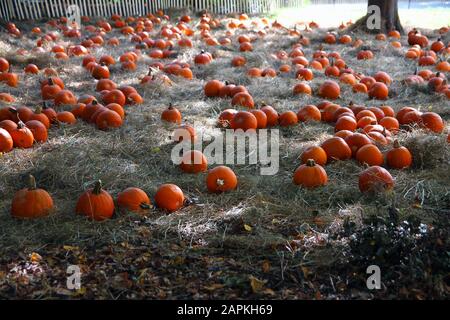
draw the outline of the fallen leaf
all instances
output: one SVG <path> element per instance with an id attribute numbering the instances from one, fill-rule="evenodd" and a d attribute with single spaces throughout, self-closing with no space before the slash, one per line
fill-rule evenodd
<path id="1" fill-rule="evenodd" d="M 260 280 L 257 278 L 253 276 L 250 276 L 250 285 L 252 289 L 253 293 L 257 293 L 261 292 L 263 288 L 266 281 Z"/>
<path id="2" fill-rule="evenodd" d="M 205 286 L 204 288 L 209 291 L 214 291 L 222 288 L 225 286 L 222 284 L 217 283 L 213 284 L 209 286 Z"/>
<path id="3" fill-rule="evenodd" d="M 272 289 L 268 288 L 266 288 L 263 292 L 263 293 L 268 295 L 273 296 L 275 295 L 275 293 Z"/>
<path id="4" fill-rule="evenodd" d="M 79 249 L 79 247 L 75 246 L 64 245 L 63 248 L 64 250 L 69 251 L 78 251 Z"/>
<path id="5" fill-rule="evenodd" d="M 247 232 L 251 232 L 252 231 L 252 227 L 250 225 L 246 224 L 244 224 L 244 228 Z"/>
<path id="6" fill-rule="evenodd" d="M 262 270 L 264 273 L 268 273 L 270 270 L 270 262 L 268 260 L 264 260 L 262 266 Z"/>
<path id="7" fill-rule="evenodd" d="M 34 252 L 30 254 L 30 261 L 36 263 L 40 262 L 42 259 L 42 257 L 37 253 Z"/>

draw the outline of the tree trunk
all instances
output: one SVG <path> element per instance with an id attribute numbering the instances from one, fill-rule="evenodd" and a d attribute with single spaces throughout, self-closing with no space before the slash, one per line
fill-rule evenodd
<path id="1" fill-rule="evenodd" d="M 381 21 L 380 28 L 368 28 L 367 20 L 373 16 L 373 12 L 368 12 L 365 16 L 361 18 L 352 25 L 349 29 L 349 31 L 353 31 L 360 30 L 367 32 L 380 33 L 386 33 L 395 29 L 401 33 L 405 33 L 400 22 L 398 11 L 398 0 L 368 0 L 368 8 L 373 5 L 380 7 Z"/>

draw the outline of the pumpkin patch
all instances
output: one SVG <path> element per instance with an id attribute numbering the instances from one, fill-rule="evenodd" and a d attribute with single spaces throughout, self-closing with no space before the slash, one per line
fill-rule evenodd
<path id="1" fill-rule="evenodd" d="M 152 295 L 165 300 L 172 289 L 200 299 L 232 292 L 233 297 L 281 298 L 278 287 L 292 287 L 283 293 L 289 298 L 351 297 L 355 280 L 366 277 L 365 272 L 351 277 L 331 273 L 325 282 L 316 283 L 317 257 L 323 254 L 330 264 L 355 259 L 355 244 L 361 231 L 372 232 L 374 244 L 359 246 L 369 251 L 362 261 L 369 265 L 394 245 L 381 243 L 373 221 L 389 221 L 391 227 L 419 216 L 423 239 L 446 218 L 449 182 L 450 32 L 446 27 L 436 30 L 409 27 L 368 33 L 354 32 L 350 21 L 331 27 L 322 27 L 322 22 L 273 19 L 242 12 L 218 16 L 207 10 L 200 12 L 161 10 L 139 16 L 106 13 L 104 17 L 83 17 L 80 27 L 68 26 L 69 17 L 7 25 L 0 35 L 0 206 L 5 214 L 0 240 L 0 257 L 3 253 L 2 241 L 9 241 L 8 247 L 59 248 L 58 260 L 45 263 L 74 262 L 91 269 L 97 262 L 82 250 L 97 247 L 99 252 L 126 252 L 121 261 L 104 260 L 118 269 L 107 273 L 108 281 L 98 284 L 113 296 L 129 298 L 130 287 L 138 295 L 152 287 Z M 208 278 L 201 286 L 186 284 L 173 286 L 188 264 L 191 271 L 206 266 Z M 443 234 L 434 234 L 432 250 L 446 250 L 448 242 Z M 422 297 L 445 286 L 408 292 L 407 298 Z M 73 297 L 95 297 L 95 287 L 87 286 Z M 229 267 L 238 268 L 237 275 L 230 276 Z M 373 297 L 382 297 L 384 293 L 372 291 Z M 326 256 L 332 247 L 333 258 Z M 161 270 L 169 271 L 160 279 Z M 66 294 L 61 290 L 51 295 Z"/>

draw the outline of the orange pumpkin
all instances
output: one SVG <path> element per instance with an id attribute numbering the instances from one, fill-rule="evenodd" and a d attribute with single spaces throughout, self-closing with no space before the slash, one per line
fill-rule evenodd
<path id="1" fill-rule="evenodd" d="M 442 133 L 444 129 L 445 126 L 443 121 L 439 114 L 432 112 L 425 112 L 420 116 L 422 125 L 428 129 L 436 133 Z"/>
<path id="2" fill-rule="evenodd" d="M 327 155 L 324 149 L 319 146 L 310 146 L 303 151 L 301 155 L 301 162 L 304 164 L 310 159 L 314 160 L 317 164 L 322 166 L 326 164 L 327 162 Z"/>
<path id="3" fill-rule="evenodd" d="M 106 191 L 102 189 L 102 183 L 99 179 L 95 184 L 94 188 L 89 189 L 82 194 L 79 198 L 75 210 L 77 214 L 84 215 L 96 221 L 100 221 L 111 218 L 114 212 L 114 203 L 113 199 L 110 194 Z"/>
<path id="4" fill-rule="evenodd" d="M 33 134 L 30 129 L 28 129 L 22 121 L 19 121 L 18 125 L 17 123 L 17 128 L 11 131 L 10 134 L 13 140 L 14 147 L 23 148 L 28 148 L 32 147 L 34 141 L 34 137 Z"/>
<path id="5" fill-rule="evenodd" d="M 233 170 L 228 167 L 224 166 L 219 166 L 209 171 L 206 180 L 206 184 L 209 191 L 216 193 L 229 191 L 234 190 L 237 186 L 237 178 Z"/>
<path id="6" fill-rule="evenodd" d="M 286 126 L 290 126 L 294 125 L 298 123 L 298 119 L 296 113 L 292 111 L 286 111 L 279 115 L 278 121 L 279 125 L 284 127 Z"/>
<path id="7" fill-rule="evenodd" d="M 389 92 L 388 88 L 384 83 L 380 82 L 377 82 L 371 86 L 368 92 L 368 94 L 370 98 L 374 98 L 380 100 L 384 100 L 388 98 L 388 94 Z"/>
<path id="8" fill-rule="evenodd" d="M 402 169 L 410 167 L 412 163 L 412 156 L 409 150 L 405 147 L 401 146 L 397 139 L 396 141 L 395 139 L 393 148 L 387 152 L 386 157 L 386 161 L 388 166 L 392 168 L 398 169 Z"/>
<path id="9" fill-rule="evenodd" d="M 299 122 L 317 121 L 321 121 L 321 113 L 319 109 L 314 105 L 306 105 L 298 111 L 297 115 Z"/>
<path id="10" fill-rule="evenodd" d="M 232 99 L 231 103 L 234 107 L 236 105 L 244 107 L 251 109 L 254 108 L 254 102 L 252 97 L 249 93 L 245 92 L 240 92 L 236 94 L 235 94 Z"/>
<path id="11" fill-rule="evenodd" d="M 9 132 L 6 130 L 2 128 L 0 128 L 0 153 L 5 153 L 11 151 L 13 148 L 13 140 Z"/>
<path id="12" fill-rule="evenodd" d="M 190 150 L 192 151 L 187 151 L 183 156 L 180 165 L 181 170 L 188 173 L 196 173 L 205 172 L 207 169 L 207 160 L 203 153 L 197 150 Z"/>
<path id="13" fill-rule="evenodd" d="M 352 155 L 355 156 L 358 150 L 363 146 L 372 143 L 370 139 L 364 134 L 359 132 L 355 132 L 350 135 L 344 139 L 347 144 L 350 148 L 352 152 Z"/>
<path id="14" fill-rule="evenodd" d="M 319 89 L 319 96 L 324 97 L 322 98 L 333 99 L 331 100 L 337 99 L 340 95 L 340 89 L 339 85 L 335 82 L 330 80 L 326 80 L 326 81 L 322 83 Z"/>
<path id="15" fill-rule="evenodd" d="M 116 112 L 112 110 L 107 109 L 99 113 L 95 120 L 98 129 L 102 130 L 106 130 L 110 128 L 115 128 L 120 127 L 123 123 L 123 121 L 120 115 Z"/>
<path id="16" fill-rule="evenodd" d="M 157 207 L 168 212 L 173 212 L 178 210 L 184 205 L 185 201 L 185 197 L 182 190 L 176 185 L 172 184 L 162 184 L 158 189 L 155 195 L 155 202 Z"/>
<path id="17" fill-rule="evenodd" d="M 72 112 L 66 111 L 60 111 L 62 112 L 58 112 L 56 117 L 59 122 L 62 123 L 71 124 L 75 124 L 77 121 L 75 116 Z"/>
<path id="18" fill-rule="evenodd" d="M 30 120 L 25 123 L 25 125 L 32 133 L 35 141 L 38 142 L 43 142 L 47 141 L 48 137 L 48 131 L 44 124 L 41 122 L 37 120 Z"/>
<path id="19" fill-rule="evenodd" d="M 37 188 L 35 179 L 31 174 L 29 177 L 29 184 L 28 188 L 22 189 L 16 192 L 12 201 L 11 210 L 11 215 L 16 218 L 22 218 L 27 219 L 38 218 L 42 217 L 47 216 L 51 213 L 54 207 L 53 200 L 51 196 L 45 190 Z"/>
<path id="20" fill-rule="evenodd" d="M 371 166 L 360 173 L 359 178 L 359 188 L 361 192 L 370 192 L 375 193 L 384 191 L 392 189 L 394 186 L 394 181 L 390 173 L 385 169 L 379 166 Z"/>
<path id="21" fill-rule="evenodd" d="M 383 164 L 384 163 L 384 159 L 383 155 L 377 146 L 376 146 L 372 144 L 367 144 L 358 149 L 355 156 L 356 160 L 360 162 L 362 164 L 369 164 L 367 165 L 372 166 L 376 165 L 379 166 Z"/>
<path id="22" fill-rule="evenodd" d="M 269 127 L 277 125 L 278 123 L 279 116 L 278 113 L 272 106 L 265 105 L 263 106 L 262 106 L 260 110 L 264 112 L 266 114 L 267 120 L 267 126 Z"/>
<path id="23" fill-rule="evenodd" d="M 314 188 L 320 186 L 326 185 L 328 181 L 328 177 L 326 172 L 322 166 L 315 163 L 314 159 L 308 159 L 305 164 L 303 164 L 297 168 L 295 172 L 294 171 L 293 181 L 296 185 L 300 185 L 306 188 Z"/>
<path id="24" fill-rule="evenodd" d="M 335 160 L 343 160 L 350 159 L 352 155 L 352 152 L 350 148 L 345 141 L 345 140 L 339 137 L 333 137 L 324 141 L 321 145 L 321 146 L 325 151 L 326 152 L 328 161 Z"/>
<path id="25" fill-rule="evenodd" d="M 128 211 L 133 212 L 140 214 L 148 214 L 150 209 L 152 208 L 151 202 L 147 194 L 141 189 L 133 187 L 129 187 L 123 191 L 118 194 L 117 200 L 117 204 L 119 208 L 124 209 Z"/>
<path id="26" fill-rule="evenodd" d="M 257 119 L 252 113 L 245 111 L 238 111 L 234 116 L 231 121 L 231 128 L 237 130 L 237 129 L 241 129 L 245 131 L 254 129 L 253 130 L 257 129 L 258 125 L 258 123 Z"/>

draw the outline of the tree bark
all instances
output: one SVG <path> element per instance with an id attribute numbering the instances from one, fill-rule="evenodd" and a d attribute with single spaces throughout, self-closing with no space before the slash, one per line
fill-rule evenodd
<path id="1" fill-rule="evenodd" d="M 375 5 L 380 8 L 381 17 L 381 24 L 380 29 L 369 29 L 367 26 L 367 20 L 372 14 L 368 12 L 365 16 L 361 18 L 357 21 L 353 25 L 349 27 L 349 31 L 353 31 L 360 30 L 367 32 L 378 33 L 386 33 L 393 30 L 396 30 L 403 34 L 404 32 L 403 28 L 400 22 L 398 11 L 398 0 L 368 0 L 368 7 Z"/>

